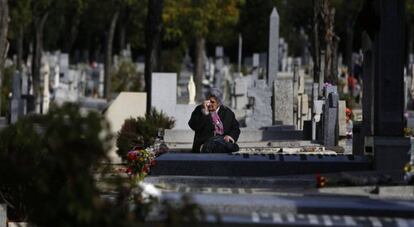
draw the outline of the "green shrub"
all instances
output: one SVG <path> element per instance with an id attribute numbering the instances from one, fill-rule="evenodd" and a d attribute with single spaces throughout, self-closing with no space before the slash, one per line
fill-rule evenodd
<path id="1" fill-rule="evenodd" d="M 145 115 L 145 117 L 139 117 L 135 119 L 131 118 L 126 120 L 123 125 L 117 136 L 117 145 L 118 149 L 117 151 L 121 158 L 125 158 L 127 153 L 134 147 L 138 145 L 142 146 L 147 147 L 153 144 L 157 135 L 159 129 L 170 129 L 174 127 L 175 121 L 174 119 L 167 116 L 162 112 L 158 112 L 154 107 L 150 112 Z"/>
<path id="2" fill-rule="evenodd" d="M 60 226 L 85 226 L 98 227 L 115 226 L 126 227 L 139 226 L 146 218 L 157 200 L 151 199 L 147 201 L 134 183 L 125 180 L 102 166 L 102 161 L 107 161 L 107 157 L 111 136 L 106 134 L 108 130 L 108 124 L 101 115 L 92 112 L 86 116 L 80 115 L 78 106 L 71 104 L 66 104 L 62 107 L 52 106 L 48 114 L 31 116 L 21 120 L 0 132 L 0 203 L 8 204 L 8 219 L 15 221 L 26 221 L 37 226 L 49 227 Z M 163 205 L 167 213 L 165 223 L 159 223 L 159 226 L 182 226 L 181 223 L 192 223 L 203 220 L 203 211 L 195 204 L 186 200 L 183 206 L 175 207 Z M 136 121 L 146 125 L 145 132 L 151 132 L 149 125 L 155 125 L 167 128 L 174 126 L 174 121 L 153 109 L 146 117 Z M 104 183 L 107 190 L 111 191 L 111 200 L 102 198 L 102 186 L 98 187 L 96 174 L 100 174 L 100 183 Z"/>
<path id="3" fill-rule="evenodd" d="M 1 181 L 0 188 L 0 199 L 7 203 L 9 208 L 9 218 L 13 220 L 26 220 L 39 226 L 109 226 L 127 219 L 125 209 L 115 208 L 101 198 L 101 192 L 97 187 L 93 174 L 95 169 L 106 159 L 109 146 L 109 136 L 103 136 L 102 132 L 107 130 L 107 125 L 102 116 L 95 113 L 90 113 L 84 117 L 79 112 L 79 108 L 74 105 L 68 104 L 60 108 L 52 107 L 47 115 L 23 119 L 0 132 L 0 177 Z"/>

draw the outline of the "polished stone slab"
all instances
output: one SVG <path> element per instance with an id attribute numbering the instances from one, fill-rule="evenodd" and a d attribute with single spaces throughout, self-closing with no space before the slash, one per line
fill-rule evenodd
<path id="1" fill-rule="evenodd" d="M 276 154 L 258 154 L 256 155 L 242 154 L 235 155 L 231 154 L 204 154 L 182 153 L 167 153 L 157 158 L 157 165 L 152 170 L 151 174 L 155 176 L 160 175 L 208 176 L 274 176 L 298 174 L 309 174 L 348 171 L 357 171 L 370 170 L 372 167 L 371 158 L 367 156 L 339 155 L 316 155 L 296 154 L 292 155 Z"/>

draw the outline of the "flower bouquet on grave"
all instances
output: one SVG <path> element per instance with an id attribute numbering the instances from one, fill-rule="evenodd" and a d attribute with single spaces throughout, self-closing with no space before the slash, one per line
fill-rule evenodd
<path id="1" fill-rule="evenodd" d="M 155 157 L 155 153 L 151 150 L 136 146 L 132 150 L 128 152 L 127 157 L 127 165 L 126 172 L 134 181 L 139 182 L 143 180 L 146 175 L 150 172 L 150 168 L 156 164 Z"/>
<path id="2" fill-rule="evenodd" d="M 404 166 L 404 181 L 408 184 L 413 185 L 414 183 L 414 163 L 410 162 L 408 163 Z"/>

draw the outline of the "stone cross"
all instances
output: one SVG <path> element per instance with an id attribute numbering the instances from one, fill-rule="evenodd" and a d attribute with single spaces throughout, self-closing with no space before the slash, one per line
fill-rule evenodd
<path id="1" fill-rule="evenodd" d="M 265 80 L 258 80 L 254 82 L 254 86 L 249 88 L 247 94 L 249 101 L 249 105 L 253 106 L 247 114 L 246 122 L 246 126 L 250 128 L 259 128 L 268 126 L 272 125 L 272 116 L 271 101 L 272 91 L 268 87 Z"/>

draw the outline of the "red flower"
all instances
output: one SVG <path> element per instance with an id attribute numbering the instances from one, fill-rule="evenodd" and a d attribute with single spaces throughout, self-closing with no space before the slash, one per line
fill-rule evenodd
<path id="1" fill-rule="evenodd" d="M 130 152 L 127 154 L 128 160 L 132 161 L 136 159 L 136 153 L 131 151 L 132 152 Z"/>
<path id="2" fill-rule="evenodd" d="M 128 174 L 132 174 L 132 168 L 128 167 L 126 170 L 127 175 Z"/>
<path id="3" fill-rule="evenodd" d="M 317 175 L 316 178 L 317 182 L 317 186 L 320 188 L 326 186 L 327 179 L 323 176 Z"/>
<path id="4" fill-rule="evenodd" d="M 150 164 L 150 166 L 156 166 L 156 160 L 152 160 Z"/>
<path id="5" fill-rule="evenodd" d="M 142 172 L 147 173 L 148 173 L 149 169 L 149 166 L 147 165 L 145 165 L 142 170 Z"/>

